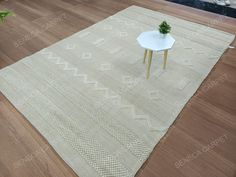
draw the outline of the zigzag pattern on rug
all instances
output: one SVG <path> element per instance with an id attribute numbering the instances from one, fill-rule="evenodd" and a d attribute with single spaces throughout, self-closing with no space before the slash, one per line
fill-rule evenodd
<path id="1" fill-rule="evenodd" d="M 146 122 L 147 126 L 149 127 L 150 131 L 156 132 L 160 132 L 164 131 L 168 129 L 168 127 L 157 128 L 157 127 L 152 126 L 150 119 L 151 118 L 147 115 L 142 115 L 136 114 L 135 107 L 134 105 L 126 105 L 122 104 L 122 97 L 119 95 L 110 95 L 109 88 L 99 87 L 98 86 L 98 81 L 88 80 L 88 75 L 79 73 L 78 68 L 74 67 L 66 61 L 61 58 L 62 57 L 57 56 L 54 52 L 48 50 L 48 49 L 44 49 L 39 52 L 44 55 L 51 61 L 58 65 L 64 65 L 63 70 L 67 71 L 71 71 L 73 72 L 73 76 L 76 77 L 82 78 L 84 83 L 87 84 L 93 85 L 95 90 L 104 91 L 104 97 L 108 99 L 115 99 L 114 104 L 115 102 L 117 107 L 118 105 L 120 109 L 128 109 L 132 115 L 133 119 L 138 121 L 142 121 Z"/>

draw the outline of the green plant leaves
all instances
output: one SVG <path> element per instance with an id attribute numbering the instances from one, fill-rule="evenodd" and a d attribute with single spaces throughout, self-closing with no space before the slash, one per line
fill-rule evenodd
<path id="1" fill-rule="evenodd" d="M 163 21 L 159 26 L 159 32 L 163 34 L 165 34 L 170 33 L 171 29 L 171 26 L 165 21 Z"/>
<path id="2" fill-rule="evenodd" d="M 3 22 L 6 17 L 9 16 L 14 15 L 9 11 L 0 11 L 0 21 Z"/>

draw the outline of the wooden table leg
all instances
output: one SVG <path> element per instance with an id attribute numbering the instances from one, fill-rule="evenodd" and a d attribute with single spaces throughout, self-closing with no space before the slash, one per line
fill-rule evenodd
<path id="1" fill-rule="evenodd" d="M 163 69 L 167 68 L 166 67 L 167 60 L 168 50 L 165 50 L 164 53 L 164 62 Z"/>
<path id="2" fill-rule="evenodd" d="M 145 49 L 144 56 L 143 64 L 144 62 L 145 64 L 145 62 L 147 55 L 147 51 L 148 53 L 147 49 Z"/>
<path id="3" fill-rule="evenodd" d="M 146 76 L 148 80 L 150 76 L 150 70 L 152 59 L 153 51 L 149 50 L 148 54 L 149 52 L 149 58 L 147 68 L 147 76 Z"/>

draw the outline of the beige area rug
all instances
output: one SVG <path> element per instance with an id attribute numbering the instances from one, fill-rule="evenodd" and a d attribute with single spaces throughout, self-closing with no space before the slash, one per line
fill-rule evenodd
<path id="1" fill-rule="evenodd" d="M 233 35 L 197 24 L 136 6 L 132 6 L 98 23 L 24 59 L 0 71 L 0 90 L 11 102 L 37 129 L 48 141 L 56 151 L 80 177 L 133 177 L 152 151 L 154 147 L 167 131 L 181 110 L 203 81 L 233 39 Z M 172 36 L 176 39 L 176 43 L 169 54 L 167 69 L 163 71 L 163 54 L 153 56 L 153 62 L 151 70 L 151 76 L 149 80 L 145 79 L 146 70 L 143 62 L 143 50 L 137 43 L 136 38 L 141 32 L 156 29 L 162 20 L 167 20 L 173 27 Z"/>

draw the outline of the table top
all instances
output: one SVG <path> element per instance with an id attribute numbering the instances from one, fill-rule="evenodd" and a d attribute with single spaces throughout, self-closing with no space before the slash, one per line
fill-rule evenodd
<path id="1" fill-rule="evenodd" d="M 160 31 L 149 31 L 141 33 L 137 39 L 137 40 L 141 46 L 142 47 L 149 50 L 156 51 L 160 51 L 167 50 L 171 49 L 175 42 L 175 40 L 170 34 L 166 34 L 166 36 L 165 37 L 158 32 Z"/>

